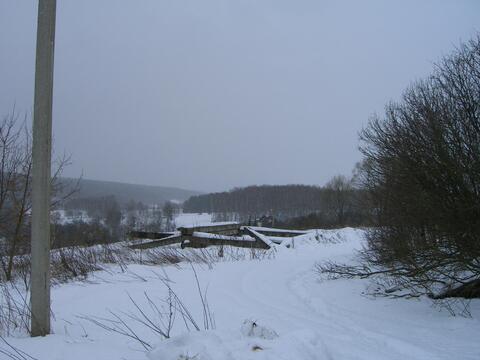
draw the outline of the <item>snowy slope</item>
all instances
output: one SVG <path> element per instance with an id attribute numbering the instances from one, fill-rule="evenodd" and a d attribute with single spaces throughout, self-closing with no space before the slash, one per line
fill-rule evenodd
<path id="1" fill-rule="evenodd" d="M 129 272 L 121 273 L 113 266 L 110 272 L 97 272 L 88 283 L 71 283 L 53 288 L 54 334 L 44 338 L 8 338 L 10 342 L 40 360 L 84 360 L 88 359 L 169 360 L 193 359 L 200 360 L 230 359 L 235 360 L 258 359 L 292 360 L 313 359 L 366 359 L 370 360 L 399 359 L 479 359 L 480 301 L 472 302 L 472 318 L 451 317 L 448 312 L 433 308 L 427 299 L 416 300 L 372 298 L 362 295 L 368 282 L 361 280 L 340 280 L 320 282 L 312 269 L 316 261 L 327 259 L 347 261 L 352 258 L 354 249 L 360 248 L 363 234 L 361 230 L 345 229 L 315 232 L 295 238 L 295 247 L 277 246 L 274 260 L 224 262 L 214 265 L 214 269 L 195 267 L 202 287 L 208 287 L 208 300 L 215 317 L 216 330 L 186 332 L 181 319 L 177 319 L 172 338 L 165 341 L 134 322 L 129 323 L 143 339 L 154 346 L 147 354 L 137 341 L 106 331 L 78 317 L 82 315 L 109 317 L 108 309 L 117 312 L 131 312 L 135 310 L 127 295 L 145 307 L 144 291 L 153 299 L 161 299 L 168 293 L 159 277 L 167 273 L 172 286 L 201 324 L 202 312 L 193 271 L 187 263 L 178 267 L 129 266 Z M 258 325 L 252 331 L 251 322 Z"/>

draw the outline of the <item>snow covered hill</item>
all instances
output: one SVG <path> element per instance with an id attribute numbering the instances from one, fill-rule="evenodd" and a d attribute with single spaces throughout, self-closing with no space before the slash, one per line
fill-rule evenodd
<path id="1" fill-rule="evenodd" d="M 215 263 L 212 267 L 186 264 L 164 267 L 131 265 L 125 273 L 115 267 L 92 275 L 88 282 L 74 282 L 55 287 L 52 292 L 53 311 L 55 315 L 53 323 L 54 334 L 43 338 L 7 338 L 9 342 L 39 360 L 127 359 L 132 360 L 226 360 L 269 359 L 273 360 L 348 359 L 382 360 L 429 359 L 480 359 L 480 301 L 471 302 L 472 318 L 452 317 L 448 312 L 432 307 L 428 298 L 418 300 L 373 298 L 363 295 L 369 280 L 343 280 L 321 281 L 313 270 L 315 262 L 326 259 L 349 261 L 362 242 L 363 231 L 348 229 L 315 231 L 296 238 L 293 247 L 276 246 L 274 258 Z M 186 332 L 183 317 L 178 314 L 169 339 L 164 340 L 145 326 L 133 320 L 138 311 L 131 299 L 144 310 L 153 323 L 158 321 L 145 295 L 161 307 L 170 287 L 182 301 L 200 328 L 204 328 L 205 316 L 193 268 L 197 274 L 200 286 L 213 316 L 206 322 L 215 329 Z M 148 351 L 138 341 L 104 329 L 85 319 L 112 319 L 112 313 L 120 316 L 142 340 L 149 344 Z"/>
<path id="2" fill-rule="evenodd" d="M 78 191 L 73 194 L 69 199 L 81 198 L 102 197 L 112 195 L 116 198 L 119 203 L 125 204 L 131 200 L 140 201 L 147 205 L 154 204 L 161 204 L 171 200 L 186 201 L 189 197 L 201 194 L 199 191 L 187 190 L 173 187 L 145 185 L 125 183 L 113 181 L 106 181 L 87 179 L 81 179 L 79 185 Z M 68 191 L 77 184 L 77 179 L 67 178 L 61 178 L 60 182 L 63 188 Z"/>

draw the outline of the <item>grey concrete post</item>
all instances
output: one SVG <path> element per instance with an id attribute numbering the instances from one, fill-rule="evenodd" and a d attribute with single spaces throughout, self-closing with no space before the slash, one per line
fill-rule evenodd
<path id="1" fill-rule="evenodd" d="M 35 80 L 32 162 L 32 197 L 31 242 L 31 326 L 32 336 L 44 336 L 50 333 L 50 200 L 52 117 L 54 53 L 56 0 L 39 0 L 38 11 Z"/>

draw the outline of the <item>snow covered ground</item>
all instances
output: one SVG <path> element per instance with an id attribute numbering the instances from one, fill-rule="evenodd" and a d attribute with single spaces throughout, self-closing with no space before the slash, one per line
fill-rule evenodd
<path id="1" fill-rule="evenodd" d="M 297 237 L 293 247 L 277 246 L 275 257 L 271 259 L 215 263 L 213 267 L 195 265 L 201 288 L 206 289 L 209 306 L 214 315 L 215 330 L 186 332 L 182 318 L 178 315 L 170 339 L 164 340 L 128 317 L 128 313 L 137 313 L 129 296 L 148 312 L 145 293 L 159 304 L 168 292 L 162 280 L 168 275 L 170 285 L 186 305 L 199 324 L 203 324 L 203 308 L 199 299 L 194 273 L 190 265 L 162 267 L 131 265 L 126 273 L 114 268 L 93 274 L 88 282 L 75 282 L 55 287 L 52 292 L 54 334 L 43 338 L 7 338 L 10 343 L 40 360 L 85 360 L 89 359 L 168 360 L 244 360 L 363 359 L 367 360 L 404 359 L 480 359 L 480 300 L 471 303 L 472 318 L 453 317 L 446 311 L 438 311 L 427 298 L 419 300 L 372 298 L 362 294 L 368 284 L 368 280 L 343 280 L 319 281 L 313 270 L 314 263 L 323 259 L 350 261 L 355 248 L 360 248 L 363 234 L 361 230 L 343 229 L 334 231 L 320 231 Z M 135 340 L 105 330 L 82 318 L 82 316 L 111 318 L 109 311 L 120 314 L 142 339 L 153 346 L 148 352 Z"/>
<path id="2" fill-rule="evenodd" d="M 201 214 L 193 213 L 179 213 L 174 220 L 176 228 L 181 227 L 207 225 L 212 223 L 212 215 L 207 213 L 199 213 Z"/>

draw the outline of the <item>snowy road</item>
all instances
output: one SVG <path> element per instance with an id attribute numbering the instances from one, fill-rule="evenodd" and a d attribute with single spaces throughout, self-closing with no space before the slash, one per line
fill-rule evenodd
<path id="1" fill-rule="evenodd" d="M 236 282 L 223 277 L 216 284 L 215 288 L 222 288 L 223 302 L 229 302 L 233 304 L 229 319 L 235 317 L 238 322 L 248 314 L 260 323 L 268 324 L 280 334 L 309 333 L 309 338 L 317 341 L 315 359 L 473 359 L 480 359 L 480 346 L 474 341 L 480 329 L 480 324 L 478 320 L 451 317 L 448 313 L 432 308 L 428 301 L 376 299 L 360 296 L 366 285 L 363 281 L 339 280 L 320 283 L 312 269 L 315 262 L 322 258 L 341 257 L 346 245 L 347 252 L 351 248 L 346 244 L 327 246 L 322 255 L 315 251 L 297 250 L 294 256 L 286 251 L 278 255 L 276 260 L 266 263 L 247 264 L 246 269 Z"/>
<path id="2" fill-rule="evenodd" d="M 154 360 L 180 360 L 179 354 L 189 355 L 197 360 L 231 359 L 236 360 L 252 359 L 299 360 L 306 359 L 365 360 L 404 359 L 480 359 L 480 345 L 477 339 L 480 332 L 480 301 L 472 303 L 472 318 L 452 317 L 446 312 L 433 308 L 428 300 L 408 300 L 374 299 L 361 295 L 368 283 L 362 280 L 340 280 L 320 282 L 313 270 L 315 262 L 324 259 L 350 260 L 355 248 L 360 246 L 361 231 L 346 229 L 333 235 L 346 241 L 335 244 L 318 243 L 312 236 L 306 236 L 292 249 L 280 247 L 273 260 L 226 262 L 215 264 L 212 269 L 196 267 L 202 287 L 208 287 L 208 300 L 214 313 L 217 327 L 215 331 L 185 333 L 179 318 L 173 339 L 162 341 L 144 328 L 134 328 L 147 341 L 157 346 L 147 357 Z M 100 272 L 93 284 L 73 283 L 55 288 L 53 292 L 55 319 L 54 324 L 55 334 L 44 339 L 11 339 L 12 342 L 40 360 L 126 359 L 130 360 L 147 359 L 146 354 L 138 343 L 119 335 L 110 333 L 78 318 L 79 315 L 107 316 L 109 311 L 134 311 L 126 293 L 141 302 L 145 291 L 153 298 L 162 298 L 167 291 L 153 271 L 160 272 L 159 268 L 135 265 L 125 274 Z M 175 290 L 197 318 L 201 319 L 201 308 L 192 269 L 186 265 L 179 269 L 172 267 L 166 269 Z M 245 319 L 249 319 L 278 333 L 278 338 L 272 339 L 243 336 L 240 330 Z"/>

